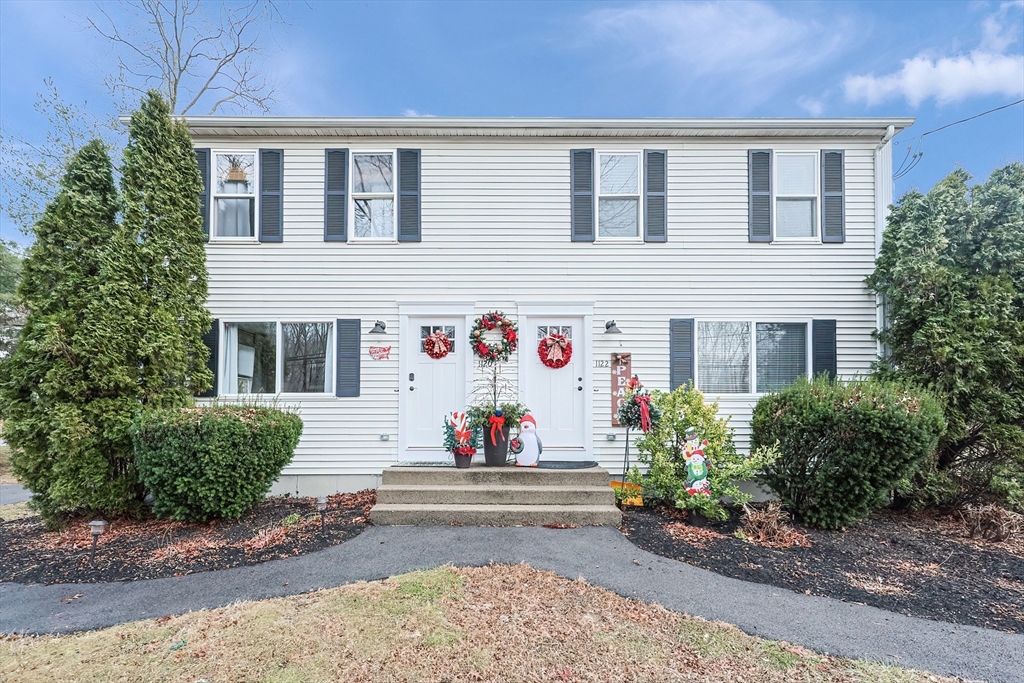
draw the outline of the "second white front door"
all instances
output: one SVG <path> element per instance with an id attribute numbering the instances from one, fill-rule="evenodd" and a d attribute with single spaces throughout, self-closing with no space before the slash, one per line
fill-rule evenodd
<path id="1" fill-rule="evenodd" d="M 402 421 L 406 430 L 403 450 L 399 458 L 406 461 L 446 459 L 447 455 L 443 448 L 443 423 L 445 416 L 453 411 L 463 411 L 466 404 L 466 341 L 465 322 L 463 318 L 431 317 L 409 318 L 408 339 L 402 339 L 402 355 L 407 361 L 403 366 L 404 375 L 400 384 L 404 395 Z M 441 358 L 435 358 L 427 353 L 426 343 L 431 334 L 439 332 L 447 336 L 451 345 L 450 351 Z"/>
<path id="2" fill-rule="evenodd" d="M 529 329 L 521 330 L 520 363 L 525 364 L 523 401 L 529 407 L 537 422 L 537 429 L 544 446 L 543 459 L 554 460 L 563 459 L 567 460 L 584 458 L 586 452 L 585 433 L 585 374 L 588 369 L 585 354 L 583 317 L 530 317 L 527 321 Z M 554 368 L 544 364 L 538 350 L 541 343 L 549 335 L 560 335 L 572 344 L 571 356 L 562 368 Z"/>

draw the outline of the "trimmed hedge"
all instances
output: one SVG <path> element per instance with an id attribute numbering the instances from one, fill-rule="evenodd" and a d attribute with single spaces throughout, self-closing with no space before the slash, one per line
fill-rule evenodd
<path id="1" fill-rule="evenodd" d="M 918 471 L 929 466 L 945 423 L 941 406 L 930 393 L 908 389 L 898 384 L 874 379 L 845 383 L 820 377 L 812 381 L 804 379 L 760 399 L 752 418 L 752 447 L 779 444 L 780 457 L 766 468 L 763 481 L 777 493 L 785 506 L 809 524 L 835 530 L 867 516 L 873 509 L 887 505 L 892 493 Z"/>
<path id="2" fill-rule="evenodd" d="M 136 453 L 136 464 L 142 484 L 154 495 L 153 509 L 158 516 L 185 521 L 203 521 L 218 517 L 237 518 L 265 497 L 285 466 L 290 462 L 304 427 L 298 415 L 269 407 L 220 405 L 218 406 L 146 411 L 137 418 L 131 430 Z"/>

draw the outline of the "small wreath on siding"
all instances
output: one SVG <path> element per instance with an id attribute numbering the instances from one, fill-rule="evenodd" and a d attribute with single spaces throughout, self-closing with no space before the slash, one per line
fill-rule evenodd
<path id="1" fill-rule="evenodd" d="M 516 325 L 499 311 L 494 311 L 477 318 L 470 333 L 470 341 L 474 354 L 486 363 L 492 363 L 507 362 L 512 352 L 516 350 L 518 343 L 517 330 Z M 484 336 L 486 331 L 500 330 L 501 334 L 501 341 L 489 344 Z"/>
<path id="2" fill-rule="evenodd" d="M 558 369 L 567 365 L 571 358 L 573 349 L 572 342 L 563 335 L 556 333 L 551 333 L 541 339 L 538 345 L 538 354 L 543 364 L 549 368 Z"/>

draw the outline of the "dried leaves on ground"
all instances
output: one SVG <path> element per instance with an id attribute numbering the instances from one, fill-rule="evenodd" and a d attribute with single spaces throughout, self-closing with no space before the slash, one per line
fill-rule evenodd
<path id="1" fill-rule="evenodd" d="M 806 530 L 793 523 L 791 531 L 782 533 L 782 542 L 754 541 L 739 515 L 726 522 L 708 522 L 705 527 L 694 527 L 681 520 L 678 511 L 656 508 L 626 509 L 622 526 L 629 539 L 641 548 L 732 577 L 873 606 L 913 616 L 1024 633 L 1024 541 L 1019 534 L 999 543 L 970 537 L 959 515 L 916 514 L 882 511 L 843 531 Z"/>
<path id="2" fill-rule="evenodd" d="M 308 680 L 462 682 L 481 681 L 552 682 L 670 682 L 680 681 L 770 683 L 817 681 L 913 683 L 950 680 L 892 667 L 816 654 L 801 647 L 749 637 L 732 626 L 689 617 L 524 565 L 455 569 L 447 567 L 301 595 L 134 623 L 74 636 L 19 638 L 0 641 L 0 677 L 23 681 L 116 680 L 130 670 L 132 680 L 281 681 Z"/>
<path id="3" fill-rule="evenodd" d="M 331 495 L 321 529 L 321 517 L 312 498 L 272 498 L 265 500 L 237 520 L 218 520 L 207 523 L 187 523 L 150 518 L 111 520 L 107 531 L 99 537 L 95 564 L 88 563 L 92 538 L 85 519 L 74 520 L 62 531 L 46 532 L 37 516 L 0 522 L 5 549 L 0 555 L 0 580 L 27 583 L 67 583 L 158 578 L 258 563 L 319 550 L 351 539 L 365 529 L 369 512 L 376 500 L 375 490 L 369 489 L 356 493 Z"/>

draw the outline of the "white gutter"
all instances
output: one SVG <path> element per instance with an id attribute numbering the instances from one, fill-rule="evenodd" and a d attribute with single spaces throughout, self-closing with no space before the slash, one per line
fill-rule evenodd
<path id="1" fill-rule="evenodd" d="M 894 125 L 889 125 L 875 150 L 874 158 L 875 176 L 875 259 L 879 257 L 889 212 L 889 206 L 893 203 L 895 190 L 894 186 L 892 156 L 892 145 L 891 141 L 896 132 Z M 876 295 L 876 329 L 880 331 L 887 326 L 883 297 Z M 880 359 L 885 351 L 880 341 L 876 341 L 876 353 Z"/>

